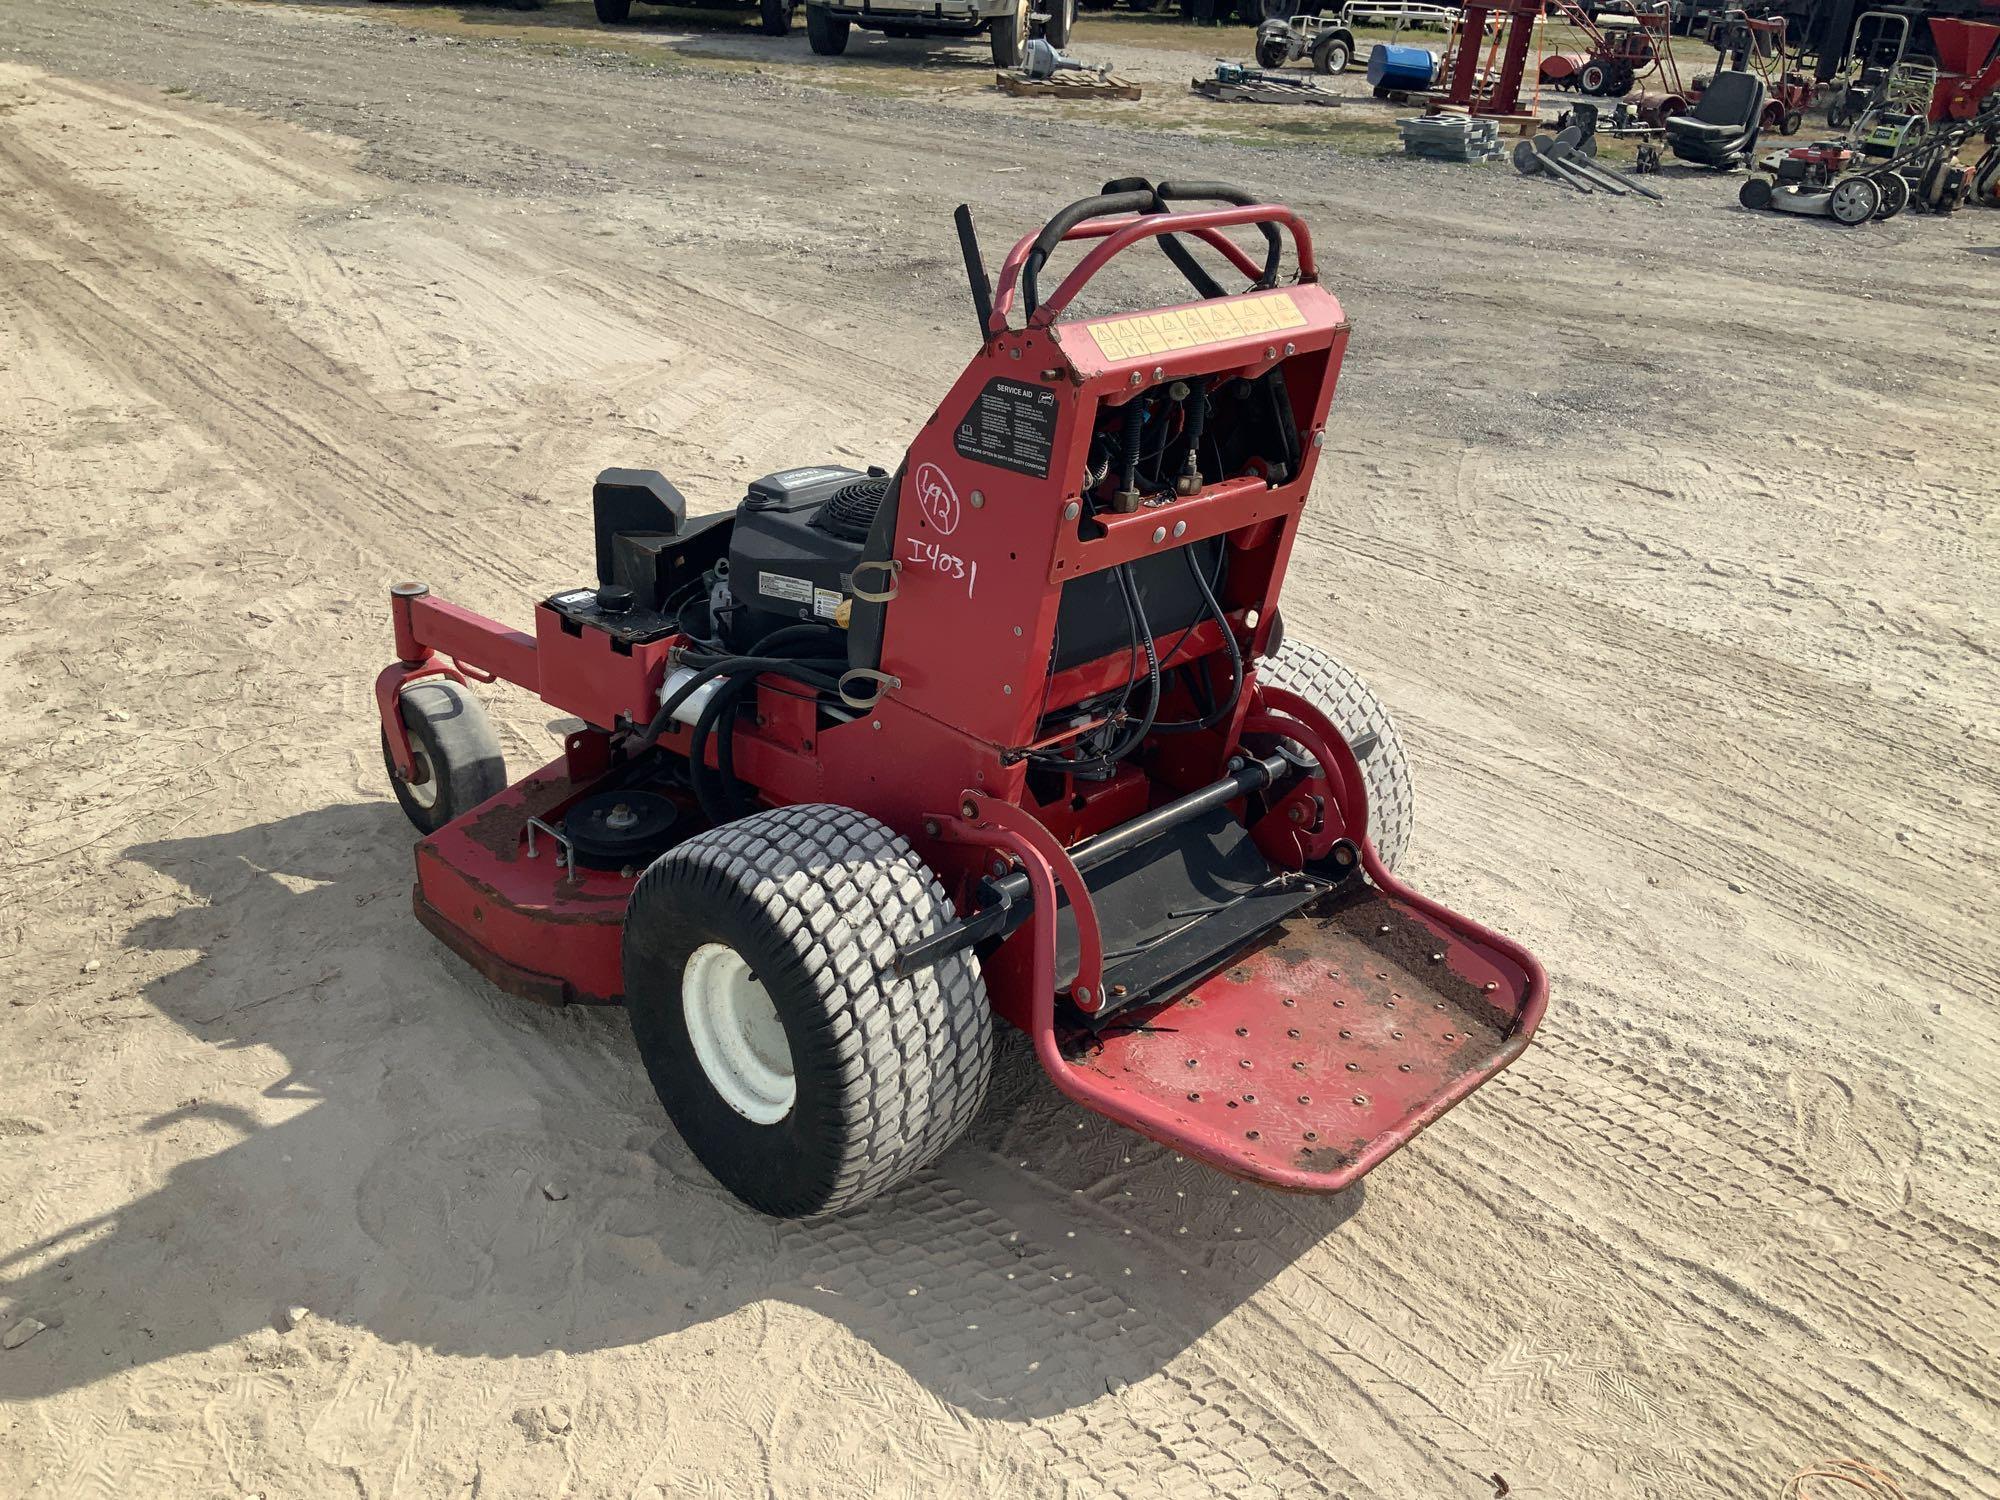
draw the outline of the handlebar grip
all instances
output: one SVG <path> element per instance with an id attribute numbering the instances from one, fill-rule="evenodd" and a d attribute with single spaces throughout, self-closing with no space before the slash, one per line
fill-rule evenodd
<path id="1" fill-rule="evenodd" d="M 1071 229 L 1089 219 L 1127 213 L 1142 214 L 1159 211 L 1159 201 L 1154 190 L 1134 188 L 1128 191 L 1098 194 L 1072 203 L 1053 215 L 1038 236 L 1023 263 L 1021 281 L 1025 312 L 1032 314 L 1039 304 L 1037 277 L 1041 267 Z"/>

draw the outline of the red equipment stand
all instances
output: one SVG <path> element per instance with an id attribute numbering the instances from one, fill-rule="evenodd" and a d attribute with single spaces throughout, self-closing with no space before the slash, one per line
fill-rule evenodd
<path id="1" fill-rule="evenodd" d="M 1475 116 L 1521 118 L 1520 91 L 1536 22 L 1543 15 L 1545 0 L 1473 0 L 1464 7 L 1449 67 L 1446 92 L 1432 107 L 1442 103 Z M 1491 48 L 1483 46 L 1490 18 L 1497 18 L 1503 33 Z M 1484 80 L 1485 62 L 1497 50 L 1500 64 L 1496 75 Z"/>
<path id="2" fill-rule="evenodd" d="M 2000 86 L 2000 25 L 1934 17 L 1930 22 L 1931 35 L 1941 69 L 1927 114 L 1932 121 L 1947 119 L 1969 120 L 1977 114 L 1982 100 Z"/>

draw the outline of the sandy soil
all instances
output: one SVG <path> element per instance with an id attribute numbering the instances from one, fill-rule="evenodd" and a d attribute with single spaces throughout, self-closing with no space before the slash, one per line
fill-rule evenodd
<path id="1" fill-rule="evenodd" d="M 440 35 L 379 14 L 178 0 L 0 1 L 0 751 L 0 1028 L 0 1492 L 10 1496 L 1305 1495 L 1364 1497 L 1772 1497 L 1802 1464 L 1847 1453 L 1899 1474 L 1911 1500 L 1999 1494 L 2000 1206 L 1995 1194 L 1996 396 L 2000 214 L 1842 230 L 1737 213 L 1731 183 L 1671 176 L 1666 211 L 1570 200 L 1512 175 L 1208 141 L 1003 112 L 978 93 L 914 100 L 822 92 L 805 64 L 659 70 Z M 1530 943 L 1555 977 L 1549 1022 L 1524 1062 L 1339 1201 L 1244 1191 L 1064 1106 L 1017 1058 L 975 1134 L 912 1188 L 831 1224 L 780 1226 L 725 1201 L 663 1121 L 617 1014 L 540 1012 L 477 981 L 407 916 L 409 831 L 384 790 L 368 685 L 388 653 L 383 587 L 413 573 L 468 605 L 511 616 L 587 572 L 588 477 L 614 461 L 657 465 L 716 508 L 759 472 L 802 461 L 891 461 L 970 350 L 947 211 L 966 198 L 998 241 L 1110 174 L 1165 168 L 1287 195 L 1310 215 L 1357 331 L 1287 616 L 1372 675 L 1398 712 L 1419 773 L 1418 884 Z M 547 714 L 493 694 L 515 765 L 555 753 Z"/>

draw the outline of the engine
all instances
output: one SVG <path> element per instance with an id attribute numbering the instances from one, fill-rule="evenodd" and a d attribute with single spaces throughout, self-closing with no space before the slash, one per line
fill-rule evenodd
<path id="1" fill-rule="evenodd" d="M 715 638 L 732 650 L 743 650 L 774 630 L 804 622 L 845 623 L 853 593 L 853 571 L 861 559 L 891 481 L 884 470 L 872 469 L 865 473 L 838 465 L 783 470 L 755 481 L 737 507 L 725 564 L 711 572 L 707 603 Z"/>

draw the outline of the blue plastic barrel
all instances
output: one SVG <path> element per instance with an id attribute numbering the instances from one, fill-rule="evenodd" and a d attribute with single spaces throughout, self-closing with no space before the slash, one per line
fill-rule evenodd
<path id="1" fill-rule="evenodd" d="M 1438 55 L 1422 47 L 1388 44 L 1375 44 L 1370 54 L 1366 75 L 1370 86 L 1395 90 L 1417 90 L 1430 88 L 1437 77 Z"/>

